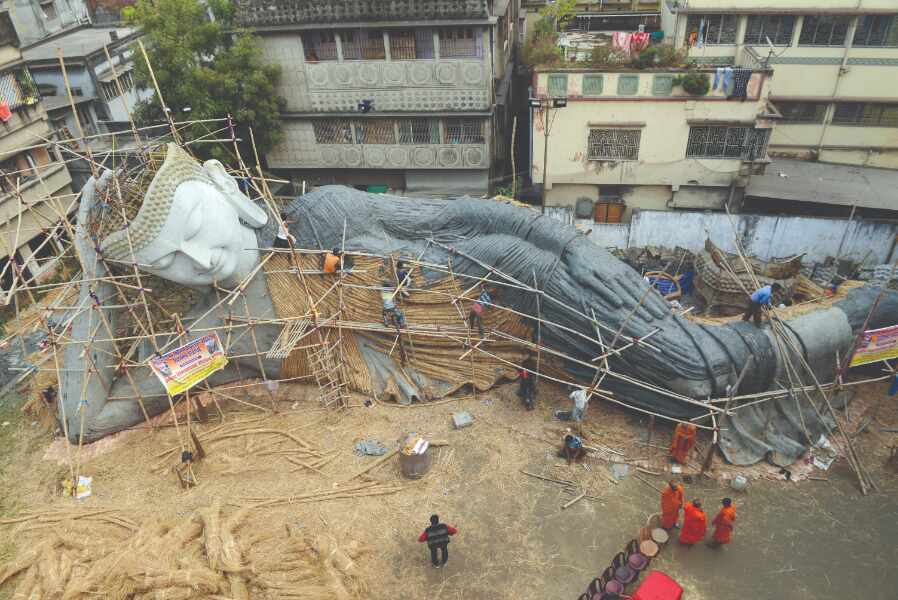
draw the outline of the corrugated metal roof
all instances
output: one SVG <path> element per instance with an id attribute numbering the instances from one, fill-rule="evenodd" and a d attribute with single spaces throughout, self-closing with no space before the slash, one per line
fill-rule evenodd
<path id="1" fill-rule="evenodd" d="M 898 210 L 896 195 L 898 188 L 898 171 L 883 169 L 786 159 L 778 159 L 766 167 L 766 174 L 752 176 L 745 194 L 752 197 L 851 206 L 856 200 L 858 207 L 878 209 Z"/>

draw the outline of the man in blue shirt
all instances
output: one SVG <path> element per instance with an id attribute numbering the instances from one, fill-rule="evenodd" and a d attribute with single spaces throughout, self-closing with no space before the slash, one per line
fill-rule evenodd
<path id="1" fill-rule="evenodd" d="M 756 326 L 760 327 L 761 323 L 762 307 L 766 306 L 770 306 L 773 294 L 778 293 L 782 290 L 782 286 L 778 282 L 771 285 L 763 286 L 751 294 L 748 305 L 743 316 L 742 320 L 747 321 L 752 317 Z"/>

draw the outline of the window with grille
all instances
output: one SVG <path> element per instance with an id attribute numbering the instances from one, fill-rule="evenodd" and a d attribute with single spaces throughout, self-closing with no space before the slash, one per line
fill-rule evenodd
<path id="1" fill-rule="evenodd" d="M 346 121 L 336 120 L 322 120 L 315 121 L 313 125 L 316 142 L 320 144 L 348 144 L 352 143 L 352 133 L 350 123 Z"/>
<path id="2" fill-rule="evenodd" d="M 736 15 L 726 14 L 690 14 L 687 20 L 686 35 L 685 39 L 688 43 L 693 33 L 697 37 L 700 29 L 703 33 L 703 44 L 708 45 L 732 45 L 736 43 L 736 39 L 738 20 Z"/>
<path id="3" fill-rule="evenodd" d="M 446 132 L 446 142 L 452 144 L 481 144 L 485 143 L 483 121 L 474 119 L 447 119 L 445 124 Z"/>
<path id="4" fill-rule="evenodd" d="M 887 127 L 898 127 L 898 104 L 872 103 L 836 103 L 832 124 Z"/>
<path id="5" fill-rule="evenodd" d="M 419 119 L 408 119 L 398 121 L 399 144 L 437 144 L 440 142 L 439 135 L 439 122 L 432 119 L 421 118 Z"/>
<path id="6" fill-rule="evenodd" d="M 765 155 L 769 130 L 754 129 L 750 127 L 732 126 L 692 126 L 690 130 L 687 148 L 687 158 L 712 158 L 757 160 Z"/>
<path id="7" fill-rule="evenodd" d="M 383 31 L 379 30 L 365 29 L 363 30 L 353 30 L 341 31 L 340 35 L 343 57 L 344 60 L 382 60 L 386 57 L 383 35 Z"/>
<path id="8" fill-rule="evenodd" d="M 32 258 L 45 261 L 55 258 L 58 250 L 55 245 L 55 240 L 51 239 L 51 235 L 42 232 L 28 241 L 28 245 L 32 252 Z"/>
<path id="9" fill-rule="evenodd" d="M 588 160 L 597 160 L 630 161 L 638 159 L 641 131 L 640 129 L 624 129 L 611 128 L 607 129 L 590 129 L 588 137 L 588 149 L 587 156 Z"/>
<path id="10" fill-rule="evenodd" d="M 805 16 L 799 38 L 799 45 L 822 46 L 844 46 L 851 18 L 846 16 Z"/>
<path id="11" fill-rule="evenodd" d="M 789 15 L 749 16 L 744 43 L 754 45 L 763 45 L 767 43 L 767 38 L 773 45 L 790 45 L 796 17 Z"/>
<path id="12" fill-rule="evenodd" d="M 431 29 L 418 29 L 414 30 L 395 30 L 388 33 L 390 44 L 390 55 L 392 60 L 426 59 L 430 59 L 434 58 L 434 52 L 433 33 Z"/>
<path id="13" fill-rule="evenodd" d="M 322 61 L 334 61 L 338 58 L 336 38 L 334 31 L 311 31 L 302 34 L 302 40 L 306 62 L 315 63 Z"/>
<path id="14" fill-rule="evenodd" d="M 394 120 L 387 120 L 379 119 L 375 120 L 356 122 L 355 126 L 356 134 L 356 142 L 359 144 L 396 144 L 396 138 L 394 124 Z"/>
<path id="15" fill-rule="evenodd" d="M 827 103 L 817 102 L 777 102 L 776 106 L 783 116 L 782 123 L 823 123 L 827 107 Z"/>
<path id="16" fill-rule="evenodd" d="M 859 18 L 853 42 L 853 46 L 892 47 L 898 46 L 898 15 L 867 15 Z"/>
<path id="17" fill-rule="evenodd" d="M 583 75 L 582 94 L 585 96 L 600 96 L 603 92 L 603 75 Z"/>
<path id="18" fill-rule="evenodd" d="M 108 102 L 112 100 L 118 96 L 118 91 L 114 80 L 100 83 L 102 92 L 104 97 Z"/>
<path id="19" fill-rule="evenodd" d="M 552 97 L 567 97 L 567 84 L 568 80 L 566 74 L 550 74 L 548 77 L 548 95 Z"/>
<path id="20" fill-rule="evenodd" d="M 30 73 L 26 68 L 19 71 L 7 72 L 0 75 L 0 101 L 5 101 L 12 111 L 22 106 L 30 106 L 36 104 L 39 100 L 39 94 L 36 83 L 33 80 Z"/>
<path id="21" fill-rule="evenodd" d="M 481 40 L 482 36 L 479 28 L 465 27 L 447 28 L 439 30 L 439 53 L 441 58 L 453 58 L 480 57 L 482 53 L 481 46 Z"/>

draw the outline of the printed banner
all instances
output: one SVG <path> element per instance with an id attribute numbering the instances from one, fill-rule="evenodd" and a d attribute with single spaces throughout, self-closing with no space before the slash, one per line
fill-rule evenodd
<path id="1" fill-rule="evenodd" d="M 851 362 L 850 367 L 891 359 L 898 357 L 898 325 L 889 327 L 865 331 L 862 338 L 859 342 Z"/>
<path id="2" fill-rule="evenodd" d="M 157 357 L 151 359 L 150 364 L 153 371 L 163 384 L 168 394 L 172 396 L 182 393 L 206 379 L 213 373 L 224 368 L 228 362 L 217 334 L 213 332 Z"/>

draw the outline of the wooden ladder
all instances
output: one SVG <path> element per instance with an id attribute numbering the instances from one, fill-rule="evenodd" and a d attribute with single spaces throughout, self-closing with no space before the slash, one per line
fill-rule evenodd
<path id="1" fill-rule="evenodd" d="M 342 375 L 342 348 L 341 339 L 339 336 L 334 340 L 323 339 L 317 349 L 310 350 L 309 355 L 313 375 L 319 388 L 319 400 L 322 406 L 326 408 L 346 406 L 348 402 L 347 385 Z"/>

